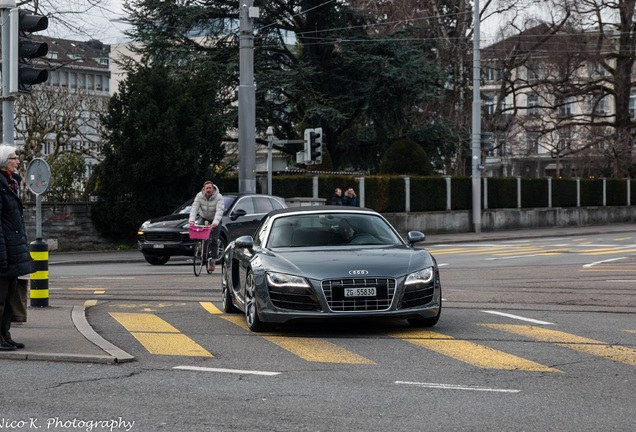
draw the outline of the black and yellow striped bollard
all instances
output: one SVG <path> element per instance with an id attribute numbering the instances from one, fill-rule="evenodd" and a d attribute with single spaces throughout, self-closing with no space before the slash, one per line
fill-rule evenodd
<path id="1" fill-rule="evenodd" d="M 30 277 L 30 289 L 31 307 L 49 307 L 49 286 L 48 263 L 48 244 L 40 238 L 30 243 L 30 253 L 34 263 L 34 271 Z"/>

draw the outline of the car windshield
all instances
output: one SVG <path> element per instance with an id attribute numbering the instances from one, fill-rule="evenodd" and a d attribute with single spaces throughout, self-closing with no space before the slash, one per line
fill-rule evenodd
<path id="1" fill-rule="evenodd" d="M 391 245 L 402 244 L 402 241 L 385 220 L 378 216 L 370 214 L 339 213 L 325 214 L 305 214 L 293 215 L 276 218 L 272 224 L 267 244 L 269 248 L 286 247 L 342 246 L 357 245 Z"/>

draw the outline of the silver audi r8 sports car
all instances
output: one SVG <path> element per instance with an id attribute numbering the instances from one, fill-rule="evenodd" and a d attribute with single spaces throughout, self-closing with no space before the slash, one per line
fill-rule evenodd
<path id="1" fill-rule="evenodd" d="M 254 332 L 270 330 L 278 324 L 302 319 L 373 317 L 390 317 L 407 319 L 412 326 L 433 326 L 439 321 L 442 307 L 441 286 L 436 260 L 427 250 L 416 248 L 414 244 L 424 240 L 424 233 L 413 231 L 408 233 L 408 242 L 404 241 L 383 216 L 373 210 L 338 206 L 301 207 L 272 211 L 263 219 L 253 235 L 240 237 L 231 242 L 225 250 L 222 261 L 222 297 L 224 313 L 244 312 L 248 327 Z"/>

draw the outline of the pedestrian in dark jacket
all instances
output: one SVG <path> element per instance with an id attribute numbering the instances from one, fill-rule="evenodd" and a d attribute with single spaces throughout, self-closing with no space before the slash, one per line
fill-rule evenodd
<path id="1" fill-rule="evenodd" d="M 336 188 L 333 195 L 331 199 L 331 205 L 337 205 L 341 206 L 343 205 L 342 198 L 342 191 L 340 188 Z"/>
<path id="2" fill-rule="evenodd" d="M 18 183 L 11 173 L 16 171 L 19 164 L 19 158 L 15 155 L 16 148 L 2 143 L 0 147 L 0 350 L 6 351 L 24 348 L 24 344 L 13 341 L 10 332 L 11 320 L 13 313 L 11 305 L 11 298 L 15 295 L 18 277 L 32 273 L 31 257 L 28 250 L 26 234 L 23 216 L 23 206 L 18 194 Z"/>
<path id="3" fill-rule="evenodd" d="M 359 202 L 358 197 L 357 197 L 353 188 L 349 188 L 344 194 L 343 200 L 343 205 L 346 206 L 359 206 Z"/>

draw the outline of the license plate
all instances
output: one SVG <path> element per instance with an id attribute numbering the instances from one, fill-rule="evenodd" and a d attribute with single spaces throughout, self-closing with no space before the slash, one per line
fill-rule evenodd
<path id="1" fill-rule="evenodd" d="M 366 288 L 344 288 L 344 297 L 376 297 L 376 287 L 368 287 Z"/>
<path id="2" fill-rule="evenodd" d="M 164 244 L 155 244 L 154 243 L 153 248 L 162 249 L 164 248 Z"/>

